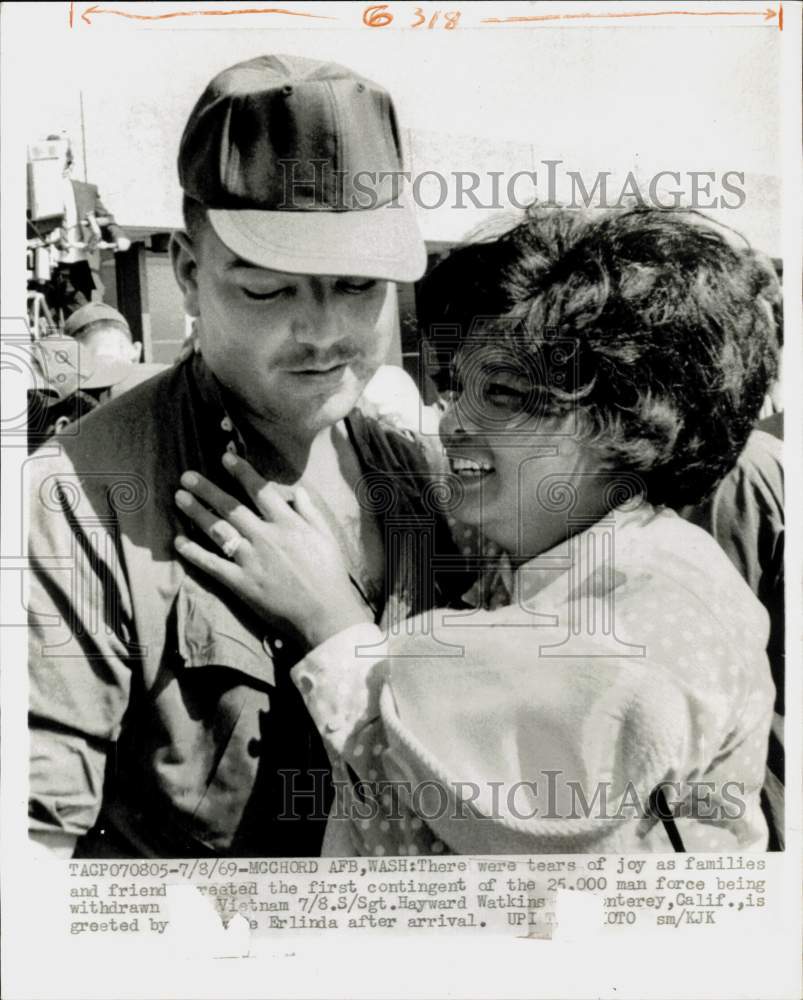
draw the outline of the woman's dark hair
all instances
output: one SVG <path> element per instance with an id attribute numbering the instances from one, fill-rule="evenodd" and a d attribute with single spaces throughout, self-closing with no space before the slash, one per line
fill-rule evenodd
<path id="1" fill-rule="evenodd" d="M 509 346 L 511 360 L 530 381 L 534 372 L 542 372 L 531 396 L 533 413 L 559 418 L 575 413 L 586 443 L 597 450 L 606 467 L 639 473 L 652 503 L 677 507 L 703 499 L 733 466 L 757 418 L 766 392 L 776 375 L 781 318 L 781 290 L 772 268 L 731 232 L 689 211 L 640 208 L 591 217 L 566 209 L 536 206 L 529 210 L 526 220 L 493 242 L 471 244 L 455 250 L 425 279 L 418 302 L 425 335 L 439 327 L 450 329 L 462 342 L 477 335 L 478 317 L 502 316 L 493 337 Z"/>

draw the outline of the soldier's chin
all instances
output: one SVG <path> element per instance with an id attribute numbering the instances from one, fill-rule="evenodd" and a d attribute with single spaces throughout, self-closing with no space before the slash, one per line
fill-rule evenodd
<path id="1" fill-rule="evenodd" d="M 349 377 L 337 391 L 311 402 L 311 405 L 300 413 L 301 419 L 306 418 L 309 425 L 319 429 L 333 425 L 346 418 L 354 409 L 362 393 L 364 386 L 362 382 Z"/>

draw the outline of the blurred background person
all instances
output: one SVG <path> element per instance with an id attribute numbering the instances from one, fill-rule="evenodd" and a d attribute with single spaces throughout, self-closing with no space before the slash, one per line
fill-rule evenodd
<path id="1" fill-rule="evenodd" d="M 29 449 L 33 450 L 54 433 L 62 430 L 110 398 L 118 396 L 166 368 L 164 364 L 140 363 L 142 344 L 134 341 L 128 323 L 119 311 L 104 303 L 89 303 L 79 308 L 69 316 L 64 325 L 64 336 L 47 337 L 33 344 L 32 352 L 34 363 L 35 385 L 29 397 L 28 437 Z"/>

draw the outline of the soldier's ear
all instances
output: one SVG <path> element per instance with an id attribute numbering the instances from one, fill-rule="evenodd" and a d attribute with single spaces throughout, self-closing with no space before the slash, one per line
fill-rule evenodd
<path id="1" fill-rule="evenodd" d="M 169 248 L 172 265 L 175 277 L 182 292 L 185 312 L 188 316 L 198 317 L 199 310 L 197 276 L 198 266 L 197 261 L 198 249 L 185 231 L 176 231 L 172 234 Z"/>

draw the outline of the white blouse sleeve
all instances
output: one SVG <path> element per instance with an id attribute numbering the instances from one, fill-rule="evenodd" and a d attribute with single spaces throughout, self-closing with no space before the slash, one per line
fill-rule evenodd
<path id="1" fill-rule="evenodd" d="M 681 637 L 668 649 L 652 641 L 639 656 L 615 656 L 590 649 L 581 656 L 549 656 L 540 651 L 544 632 L 515 609 L 474 615 L 468 624 L 449 628 L 449 637 L 463 655 L 436 655 L 420 635 L 393 645 L 391 656 L 374 626 L 354 626 L 325 643 L 294 668 L 293 676 L 331 752 L 342 756 L 360 778 L 369 757 L 374 770 L 379 760 L 384 778 L 419 790 L 416 809 L 433 833 L 456 853 L 538 853 L 620 849 L 623 829 L 638 820 L 646 833 L 656 825 L 650 808 L 655 790 L 664 785 L 670 806 L 689 798 L 689 784 L 709 774 L 718 759 L 727 761 L 719 776 L 747 780 L 747 793 L 760 787 L 764 766 L 746 768 L 737 756 L 746 745 L 764 742 L 772 700 L 771 687 L 755 684 L 727 658 L 693 657 Z M 360 733 L 381 731 L 382 758 L 366 754 Z"/>
<path id="2" fill-rule="evenodd" d="M 387 673 L 387 646 L 379 627 L 366 623 L 352 626 L 331 637 L 313 650 L 291 670 L 291 677 L 304 698 L 306 706 L 330 753 L 336 756 L 347 757 L 359 741 L 361 732 L 378 718 L 379 692 Z"/>

